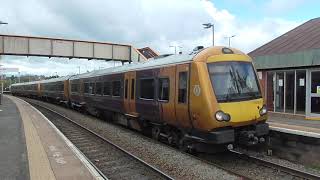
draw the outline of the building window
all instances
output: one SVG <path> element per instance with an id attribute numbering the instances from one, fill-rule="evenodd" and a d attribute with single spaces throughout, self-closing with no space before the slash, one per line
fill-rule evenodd
<path id="1" fill-rule="evenodd" d="M 89 83 L 84 83 L 84 93 L 89 93 Z"/>
<path id="2" fill-rule="evenodd" d="M 102 82 L 96 82 L 96 94 L 98 95 L 102 95 Z"/>
<path id="3" fill-rule="evenodd" d="M 128 79 L 126 79 L 125 82 L 125 94 L 124 92 L 125 96 L 125 99 L 127 99 L 128 95 Z"/>
<path id="4" fill-rule="evenodd" d="M 134 97 L 135 91 L 134 93 L 135 87 L 135 81 L 133 78 L 131 81 L 131 99 L 134 99 Z"/>
<path id="5" fill-rule="evenodd" d="M 187 72 L 180 72 L 179 74 L 179 78 L 178 95 L 178 102 L 181 103 L 186 103 L 187 101 Z"/>
<path id="6" fill-rule="evenodd" d="M 119 81 L 113 81 L 112 84 L 112 96 L 120 97 L 121 82 Z"/>
<path id="7" fill-rule="evenodd" d="M 154 79 L 141 79 L 140 82 L 140 98 L 147 99 L 154 99 Z"/>
<path id="8" fill-rule="evenodd" d="M 71 92 L 78 93 L 79 91 L 79 84 L 71 84 Z"/>
<path id="9" fill-rule="evenodd" d="M 103 87 L 103 95 L 111 95 L 111 91 L 110 82 L 104 82 Z"/>
<path id="10" fill-rule="evenodd" d="M 159 95 L 158 93 L 159 100 L 168 101 L 169 101 L 169 78 L 163 78 L 159 79 Z"/>

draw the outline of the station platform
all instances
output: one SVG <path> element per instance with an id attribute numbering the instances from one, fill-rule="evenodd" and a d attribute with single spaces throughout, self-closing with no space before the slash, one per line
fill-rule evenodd
<path id="1" fill-rule="evenodd" d="M 307 120 L 302 116 L 291 115 L 287 114 L 275 113 L 269 112 L 268 115 L 268 122 L 271 130 L 279 131 L 281 132 L 300 135 L 305 136 L 320 138 L 320 121 L 316 120 Z"/>
<path id="2" fill-rule="evenodd" d="M 21 99 L 11 96 L 4 95 L 3 98 L 2 105 L 0 105 L 0 149 L 0 179 L 9 179 L 54 180 L 75 179 L 79 180 L 102 179 L 91 165 L 77 149 L 73 147 L 72 143 L 65 138 L 60 131 L 53 126 L 51 122 L 36 109 Z"/>

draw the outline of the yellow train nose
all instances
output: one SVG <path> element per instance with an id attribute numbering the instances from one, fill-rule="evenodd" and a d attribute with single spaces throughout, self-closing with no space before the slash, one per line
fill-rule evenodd
<path id="1" fill-rule="evenodd" d="M 263 106 L 263 99 L 261 98 L 259 99 L 258 99 L 247 101 L 234 102 L 222 103 L 219 104 L 220 109 L 224 112 L 230 115 L 230 124 L 236 126 L 245 124 L 250 123 L 253 121 L 257 121 L 260 116 L 260 111 Z"/>

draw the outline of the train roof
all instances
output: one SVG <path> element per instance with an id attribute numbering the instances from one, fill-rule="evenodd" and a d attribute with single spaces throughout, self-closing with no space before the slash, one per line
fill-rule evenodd
<path id="1" fill-rule="evenodd" d="M 149 69 L 177 64 L 189 62 L 191 62 L 194 56 L 194 54 L 188 55 L 182 54 L 184 55 L 172 55 L 161 58 L 157 58 L 153 59 L 153 58 L 145 62 L 133 63 L 121 66 L 113 67 L 105 69 L 99 70 L 94 71 L 87 73 L 76 75 L 70 78 L 70 80 L 85 78 L 100 76 L 111 74 L 121 73 L 121 72 L 137 70 Z"/>
<path id="2" fill-rule="evenodd" d="M 69 75 L 67 76 L 66 76 L 55 78 L 44 80 L 36 81 L 28 82 L 20 83 L 12 84 L 12 86 L 28 85 L 36 84 L 41 83 L 39 84 L 46 83 L 55 82 L 62 81 L 70 79 L 70 77 L 73 75 Z"/>
<path id="3" fill-rule="evenodd" d="M 148 61 L 128 64 L 126 65 L 108 68 L 107 69 L 97 70 L 91 72 L 75 75 L 67 76 L 51 79 L 46 80 L 23 83 L 14 84 L 11 86 L 23 85 L 54 82 L 68 80 L 68 79 L 73 80 L 84 78 L 96 77 L 111 74 L 115 74 L 130 71 L 149 69 L 163 67 L 177 64 L 181 64 L 194 61 L 192 60 L 198 61 L 195 59 L 205 59 L 210 56 L 217 55 L 225 54 L 224 49 L 231 49 L 233 54 L 238 54 L 247 55 L 242 52 L 238 50 L 233 48 L 229 48 L 222 46 L 217 46 L 201 49 L 195 51 L 190 54 L 186 54 L 172 55 L 154 58 L 150 58 Z"/>

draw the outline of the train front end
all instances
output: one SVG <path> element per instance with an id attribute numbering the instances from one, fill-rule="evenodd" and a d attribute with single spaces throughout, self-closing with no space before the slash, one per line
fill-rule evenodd
<path id="1" fill-rule="evenodd" d="M 200 52 L 197 58 L 198 62 L 195 66 L 199 73 L 199 79 L 193 79 L 193 83 L 198 82 L 203 90 L 202 98 L 193 96 L 194 102 L 201 101 L 202 106 L 193 112 L 199 112 L 195 116 L 198 122 L 196 125 L 201 132 L 207 131 L 205 138 L 207 143 L 229 145 L 229 149 L 236 145 L 240 144 L 250 146 L 265 143 L 270 128 L 266 122 L 267 118 L 267 111 L 261 91 L 260 83 L 250 57 L 243 53 L 237 50 L 223 47 L 217 48 L 209 48 Z"/>

